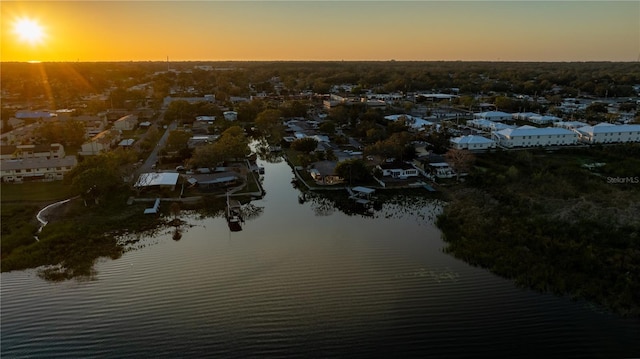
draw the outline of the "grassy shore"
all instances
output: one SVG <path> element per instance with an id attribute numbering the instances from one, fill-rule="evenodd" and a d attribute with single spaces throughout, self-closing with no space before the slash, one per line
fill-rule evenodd
<path id="1" fill-rule="evenodd" d="M 640 220 L 640 183 L 634 183 L 640 176 L 640 146 L 627 146 L 560 151 L 552 153 L 524 151 L 492 153 L 478 156 L 477 166 L 464 183 L 449 189 L 450 201 L 437 221 L 448 244 L 446 251 L 472 264 L 487 268 L 499 275 L 514 279 L 517 284 L 537 290 L 589 300 L 622 315 L 640 316 Z M 581 165 L 591 163 L 607 163 L 603 166 L 591 171 Z"/>
<path id="2" fill-rule="evenodd" d="M 91 203 L 86 204 L 79 198 L 57 208 L 46 216 L 49 222 L 38 235 L 39 224 L 35 217 L 39 210 L 51 203 L 72 197 L 70 186 L 57 182 L 49 183 L 31 183 L 11 185 L 3 184 L 1 210 L 2 217 L 1 260 L 0 267 L 3 272 L 45 266 L 53 266 L 38 271 L 42 277 L 52 280 L 62 280 L 76 277 L 93 275 L 93 264 L 98 257 L 118 258 L 126 248 L 123 243 L 117 242 L 120 233 L 150 232 L 175 224 L 173 210 L 198 210 L 203 216 L 217 216 L 222 214 L 225 206 L 225 198 L 218 198 L 225 193 L 225 188 L 202 192 L 192 189 L 185 192 L 185 196 L 194 196 L 201 199 L 194 202 L 177 202 L 177 206 L 167 202 L 162 202 L 160 215 L 144 215 L 144 209 L 150 205 L 145 202 L 128 204 L 128 198 L 135 194 L 125 185 L 112 191 L 97 204 Z M 252 195 L 261 191 L 255 177 L 249 173 L 247 186 L 236 193 L 237 198 L 248 202 Z M 166 189 L 146 191 L 141 196 L 151 198 L 180 198 L 180 187 L 173 191 Z M 34 239 L 37 233 L 39 240 Z"/>

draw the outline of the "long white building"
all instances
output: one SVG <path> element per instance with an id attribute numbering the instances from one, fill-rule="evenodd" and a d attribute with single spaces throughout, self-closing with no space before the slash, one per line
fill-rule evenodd
<path id="1" fill-rule="evenodd" d="M 538 128 L 530 126 L 523 126 L 513 129 L 506 129 L 494 132 L 493 133 L 494 138 L 501 146 L 509 148 L 518 147 L 552 146 L 563 145 L 569 145 L 576 144 L 578 140 L 578 135 L 576 132 L 561 128 L 555 127 Z"/>
<path id="2" fill-rule="evenodd" d="M 632 124 L 618 125 L 607 123 L 601 123 L 594 126 L 586 126 L 575 129 L 579 136 L 581 142 L 593 144 L 596 143 L 608 143 L 631 142 L 640 142 L 640 124 Z"/>

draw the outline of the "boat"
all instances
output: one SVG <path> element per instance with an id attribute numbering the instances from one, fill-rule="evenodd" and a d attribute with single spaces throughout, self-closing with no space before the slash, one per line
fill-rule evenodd
<path id="1" fill-rule="evenodd" d="M 229 193 L 227 193 L 227 202 L 226 217 L 229 228 L 233 232 L 242 230 L 242 224 L 244 221 L 241 214 L 241 206 L 239 201 L 235 200 L 231 200 L 229 197 Z"/>

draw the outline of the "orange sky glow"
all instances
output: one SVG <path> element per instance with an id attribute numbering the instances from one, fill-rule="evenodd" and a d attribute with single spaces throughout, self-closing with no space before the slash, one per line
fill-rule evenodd
<path id="1" fill-rule="evenodd" d="M 2 1 L 1 61 L 165 61 L 167 56 L 173 61 L 276 60 L 375 60 L 455 61 L 637 61 L 640 57 L 640 2 L 636 1 L 448 1 L 262 1 L 72 1 L 68 2 Z M 25 18 L 34 21 L 41 27 L 45 36 L 39 41 L 26 42 L 14 31 L 16 20 Z"/>

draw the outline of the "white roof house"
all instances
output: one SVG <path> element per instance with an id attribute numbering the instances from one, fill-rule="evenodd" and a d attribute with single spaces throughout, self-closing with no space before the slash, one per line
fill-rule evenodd
<path id="1" fill-rule="evenodd" d="M 142 173 L 139 177 L 134 186 L 134 187 L 139 188 L 145 188 L 157 186 L 160 187 L 167 187 L 174 188 L 177 183 L 179 177 L 179 173 L 159 173 L 151 172 L 149 173 Z"/>
<path id="2" fill-rule="evenodd" d="M 238 114 L 236 111 L 226 111 L 222 113 L 224 114 L 223 115 L 226 121 L 233 121 L 237 120 Z"/>
<path id="3" fill-rule="evenodd" d="M 459 149 L 480 150 L 491 148 L 496 148 L 496 143 L 494 140 L 486 138 L 481 136 L 472 135 L 463 136 L 449 139 L 453 148 Z"/>
<path id="4" fill-rule="evenodd" d="M 537 115 L 529 117 L 528 121 L 530 121 L 537 124 L 551 124 L 553 123 L 562 121 L 562 119 L 558 117 L 554 116 L 544 115 Z"/>
<path id="5" fill-rule="evenodd" d="M 575 129 L 579 136 L 581 142 L 590 143 L 605 143 L 628 142 L 640 142 L 640 124 L 630 124 L 618 125 L 607 123 L 600 123 L 594 126 L 586 126 Z"/>
<path id="6" fill-rule="evenodd" d="M 572 130 L 583 127 L 588 125 L 584 122 L 574 121 L 559 121 L 561 122 L 556 122 L 552 125 L 555 127 L 559 127 L 567 129 Z"/>
<path id="7" fill-rule="evenodd" d="M 509 113 L 507 113 L 499 111 L 487 111 L 489 112 L 474 113 L 473 116 L 474 119 L 483 119 L 491 121 L 499 121 L 512 120 L 512 115 Z"/>
<path id="8" fill-rule="evenodd" d="M 568 145 L 575 144 L 579 138 L 576 132 L 557 127 L 538 128 L 530 126 L 522 126 L 514 129 L 505 129 L 493 133 L 494 138 L 500 145 L 508 148 L 517 147 L 551 146 L 562 145 Z"/>
<path id="9" fill-rule="evenodd" d="M 487 131 L 497 131 L 505 129 L 515 128 L 515 126 L 508 125 L 483 119 L 476 119 L 467 121 L 467 126 L 478 128 Z"/>
<path id="10" fill-rule="evenodd" d="M 512 114 L 512 118 L 516 120 L 526 120 L 528 121 L 530 117 L 535 116 L 539 116 L 539 114 L 531 112 L 523 112 L 519 113 L 514 113 Z"/>

